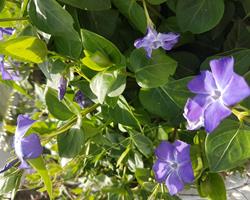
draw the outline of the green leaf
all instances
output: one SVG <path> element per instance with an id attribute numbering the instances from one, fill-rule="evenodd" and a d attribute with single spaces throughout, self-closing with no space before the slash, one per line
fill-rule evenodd
<path id="1" fill-rule="evenodd" d="M 74 7 L 79 8 L 85 10 L 96 10 L 96 11 L 109 9 L 111 8 L 111 4 L 110 0 L 60 0 L 60 1 L 70 5 Z"/>
<path id="2" fill-rule="evenodd" d="M 141 134 L 141 133 L 134 131 L 130 131 L 129 133 L 131 138 L 133 142 L 137 148 L 144 156 L 148 158 L 152 155 L 153 151 L 153 144 L 151 140 L 146 136 Z"/>
<path id="3" fill-rule="evenodd" d="M 206 177 L 200 179 L 198 189 L 199 193 L 201 197 L 206 197 L 211 200 L 225 200 L 227 199 L 226 194 L 226 190 L 223 178 L 218 174 L 216 173 L 209 173 L 205 175 Z M 203 180 L 204 179 L 206 180 Z"/>
<path id="4" fill-rule="evenodd" d="M 158 5 L 163 3 L 167 1 L 168 0 L 147 0 L 150 4 L 154 5 Z"/>
<path id="5" fill-rule="evenodd" d="M 177 12 L 176 10 L 178 24 L 183 32 L 188 31 L 190 31 L 194 33 L 202 33 L 207 31 L 213 28 L 218 24 L 222 17 L 224 12 L 224 1 L 222 0 L 179 0 L 177 4 Z"/>
<path id="6" fill-rule="evenodd" d="M 14 191 L 14 194 L 17 191 L 20 184 L 21 179 L 22 175 L 22 172 L 13 168 L 1 174 L 0 179 L 0 194 L 6 194 L 12 191 Z"/>
<path id="7" fill-rule="evenodd" d="M 80 37 L 77 31 L 75 30 L 73 25 L 74 23 L 72 16 L 64 9 L 61 6 L 61 5 L 54 0 L 30 0 L 28 12 L 32 23 L 39 29 L 46 33 L 48 33 L 54 36 L 55 42 L 56 47 L 59 52 L 72 57 L 78 58 L 82 52 L 82 46 Z"/>
<path id="8" fill-rule="evenodd" d="M 240 124 L 239 122 L 230 120 L 225 120 L 213 133 L 209 134 L 206 140 L 205 147 L 207 157 L 209 166 L 211 171 L 216 172 L 231 169 L 237 166 L 245 161 L 250 158 L 250 147 L 249 149 L 250 141 L 250 127 L 242 123 Z"/>
<path id="9" fill-rule="evenodd" d="M 66 105 L 58 100 L 57 92 L 53 89 L 49 87 L 45 95 L 46 104 L 50 113 L 56 118 L 63 121 L 67 120 L 72 117 L 73 117 L 74 114 L 66 107 Z"/>
<path id="10" fill-rule="evenodd" d="M 53 199 L 52 187 L 52 183 L 51 181 L 47 170 L 43 159 L 41 155 L 40 157 L 33 159 L 29 159 L 27 160 L 30 165 L 36 170 L 43 180 L 45 187 L 50 197 L 50 199 Z"/>
<path id="11" fill-rule="evenodd" d="M 143 8 L 139 5 L 137 3 L 135 0 L 112 0 L 113 3 L 122 14 L 129 19 L 132 24 L 140 31 L 145 34 L 147 25 L 146 18 Z"/>
<path id="12" fill-rule="evenodd" d="M 184 106 L 187 100 L 187 98 L 191 96 L 191 94 L 188 90 L 186 85 L 190 81 L 190 77 L 174 81 L 172 81 L 163 86 L 158 88 L 146 89 L 141 89 L 139 95 L 139 99 L 142 104 L 148 111 L 165 119 L 171 120 L 181 119 L 181 114 L 182 116 Z"/>
<path id="13" fill-rule="evenodd" d="M 126 77 L 123 72 L 123 69 L 119 70 L 117 70 L 111 71 L 107 70 L 102 72 L 100 72 L 94 77 L 93 78 L 90 83 L 90 87 L 93 93 L 97 96 L 100 103 L 103 103 L 106 97 L 106 96 L 113 97 L 119 96 L 124 91 L 126 84 Z"/>
<path id="14" fill-rule="evenodd" d="M 82 149 L 82 148 L 84 144 L 84 133 L 82 129 L 77 127 L 73 127 L 66 133 L 65 133 L 58 135 L 57 140 L 59 153 L 60 157 L 71 158 L 72 158 L 78 155 Z"/>
<path id="15" fill-rule="evenodd" d="M 9 18 L 21 17 L 20 16 L 20 10 L 19 6 L 15 2 L 5 1 L 4 7 L 3 8 L 0 13 L 0 19 Z M 0 27 L 16 27 L 17 22 L 15 21 L 2 21 L 4 22 L 0 22 Z M 2 1 L 4 0 L 0 0 Z"/>
<path id="16" fill-rule="evenodd" d="M 168 76 L 173 75 L 176 69 L 177 65 L 176 61 L 169 57 L 164 53 L 161 51 L 154 51 L 151 59 L 147 59 L 146 56 L 144 49 L 135 49 L 132 53 L 130 57 L 130 65 L 131 63 L 130 69 L 134 71 L 135 73 L 137 84 L 144 88 L 153 88 L 161 86 L 167 83 L 168 81 Z"/>
<path id="17" fill-rule="evenodd" d="M 44 61 L 47 55 L 47 48 L 45 43 L 41 40 L 35 37 L 24 36 L 20 36 L 20 37 L 3 42 L 0 42 L 0 54 L 3 54 L 7 56 L 11 56 L 11 57 L 21 61 L 28 62 L 40 63 Z"/>
<path id="18" fill-rule="evenodd" d="M 203 70 L 209 69 L 209 63 L 211 60 L 220 58 L 223 56 L 233 56 L 233 57 L 235 61 L 234 66 L 234 70 L 235 72 L 241 74 L 239 75 L 243 75 L 249 71 L 250 67 L 249 65 L 250 61 L 250 49 L 238 49 L 230 51 L 221 53 L 214 56 L 209 57 L 202 63 L 200 68 Z"/>
<path id="19" fill-rule="evenodd" d="M 84 13 L 84 18 L 83 20 L 85 29 L 90 30 L 95 33 L 101 35 L 106 38 L 112 38 L 114 41 L 114 35 L 117 34 L 117 29 L 116 29 L 119 24 L 120 18 L 118 10 L 114 9 L 108 9 L 110 10 L 96 11 L 91 11 Z M 119 31 L 121 30 L 119 29 L 118 29 Z"/>
<path id="20" fill-rule="evenodd" d="M 139 184 L 143 186 L 145 182 L 148 182 L 150 177 L 150 171 L 149 169 L 141 168 L 137 168 L 135 172 L 135 176 Z"/>
<path id="21" fill-rule="evenodd" d="M 126 101 L 124 97 L 120 96 L 120 97 L 116 104 L 113 108 L 106 105 L 102 106 L 102 112 L 105 116 L 107 118 L 112 120 L 113 122 L 121 124 L 128 126 L 137 127 L 139 126 L 139 123 L 137 119 L 132 111 L 130 106 Z"/>
<path id="22" fill-rule="evenodd" d="M 85 52 L 85 56 L 82 60 L 82 63 L 89 68 L 95 71 L 102 71 L 107 68 L 111 66 L 112 66 L 112 64 L 102 53 L 98 52 L 98 51 L 93 54 L 89 54 L 87 51 L 83 51 Z"/>
<path id="23" fill-rule="evenodd" d="M 98 52 L 99 52 L 107 58 L 111 62 L 118 65 L 123 64 L 124 66 L 124 60 L 123 56 L 117 47 L 112 43 L 103 37 L 92 32 L 84 29 L 81 30 L 82 36 L 82 41 L 84 49 L 88 51 L 90 53 L 94 54 Z"/>
<path id="24" fill-rule="evenodd" d="M 250 30 L 248 30 L 248 26 L 242 21 L 240 20 L 236 20 L 238 21 L 235 21 L 233 26 L 231 30 L 227 36 L 227 37 L 224 44 L 224 49 L 226 50 L 230 50 L 236 48 L 250 48 L 250 39 L 249 41 L 250 35 Z"/>
<path id="25" fill-rule="evenodd" d="M 0 13 L 2 11 L 5 5 L 6 0 L 5 2 L 5 0 L 1 0 L 0 3 Z"/>

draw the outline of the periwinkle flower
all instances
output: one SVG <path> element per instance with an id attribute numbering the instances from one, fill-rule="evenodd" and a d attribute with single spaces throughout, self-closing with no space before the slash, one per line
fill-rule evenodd
<path id="1" fill-rule="evenodd" d="M 21 163 L 19 166 L 20 169 L 28 169 L 30 168 L 27 162 L 25 161 L 28 159 L 33 159 L 38 157 L 42 154 L 43 150 L 42 146 L 41 145 L 40 140 L 38 135 L 34 133 L 30 134 L 27 136 L 25 136 L 26 133 L 35 121 L 29 118 L 29 116 L 23 115 L 19 115 L 17 119 L 17 127 L 15 132 L 14 141 L 14 149 L 17 156 Z M 5 165 L 4 169 L 0 171 L 0 173 L 5 171 L 7 170 L 18 162 L 18 160 L 14 160 L 9 163 Z"/>
<path id="2" fill-rule="evenodd" d="M 2 80 L 10 80 L 19 81 L 21 79 L 19 75 L 19 72 L 17 70 L 13 69 L 11 69 L 12 67 L 10 64 L 4 61 L 4 56 L 1 56 L 0 54 L 0 69 L 2 76 Z"/>
<path id="3" fill-rule="evenodd" d="M 157 160 L 153 166 L 153 170 L 155 175 L 156 181 L 160 183 L 164 182 L 168 189 L 170 195 L 175 195 L 184 188 L 184 184 L 192 183 L 194 180 L 194 175 L 191 162 L 190 155 L 190 145 L 186 143 L 179 140 L 176 140 L 173 144 L 166 141 L 161 142 L 161 144 L 156 148 L 155 153 Z"/>
<path id="4" fill-rule="evenodd" d="M 202 71 L 201 74 L 196 77 L 188 83 L 188 87 L 191 92 L 198 94 L 192 99 L 188 99 L 184 109 L 184 116 L 187 120 L 188 124 L 187 129 L 191 130 L 195 130 L 199 128 L 204 126 L 206 131 L 210 134 L 220 123 L 220 122 L 231 114 L 231 110 L 230 107 L 236 104 L 244 99 L 250 95 L 250 89 L 247 83 L 242 76 L 236 74 L 233 70 L 234 65 L 234 61 L 233 57 L 223 57 L 223 58 L 212 60 L 210 62 L 211 71 Z"/>
<path id="5" fill-rule="evenodd" d="M 4 61 L 4 56 L 2 55 L 0 55 L 0 70 L 2 75 L 2 79 L 5 80 L 12 80 L 16 81 L 20 80 L 19 73 L 19 72 L 13 69 L 11 69 L 11 67 L 9 63 L 5 62 Z M 11 35 L 13 34 L 14 30 L 15 29 L 9 28 L 4 28 L 0 27 L 0 40 L 3 40 L 3 36 L 4 34 Z"/>
<path id="6" fill-rule="evenodd" d="M 67 79 L 63 76 L 62 75 L 59 81 L 58 92 L 58 99 L 61 101 L 64 97 L 66 92 L 67 86 Z"/>
<path id="7" fill-rule="evenodd" d="M 78 103 L 81 108 L 84 108 L 86 103 L 85 101 L 85 97 L 83 93 L 79 90 L 78 90 L 75 95 L 74 100 L 74 101 Z"/>
<path id="8" fill-rule="evenodd" d="M 0 40 L 4 39 L 3 38 L 4 33 L 5 34 L 10 35 L 12 35 L 14 31 L 14 29 L 10 28 L 4 28 L 0 27 Z"/>
<path id="9" fill-rule="evenodd" d="M 167 33 L 157 33 L 157 31 L 151 27 L 149 27 L 148 26 L 146 35 L 142 38 L 138 39 L 134 42 L 134 46 L 137 48 L 144 48 L 147 53 L 147 57 L 150 58 L 151 58 L 152 51 L 153 49 L 157 49 L 161 47 L 166 50 L 171 50 L 176 43 L 177 43 L 180 36 L 179 34 L 171 32 Z"/>

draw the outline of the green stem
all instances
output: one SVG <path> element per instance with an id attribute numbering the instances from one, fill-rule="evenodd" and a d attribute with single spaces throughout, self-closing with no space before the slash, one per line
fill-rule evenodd
<path id="1" fill-rule="evenodd" d="M 150 17 L 148 12 L 147 7 L 145 0 L 142 0 L 145 14 L 147 22 L 147 25 L 151 27 L 154 27 L 154 25 Z"/>
<path id="2" fill-rule="evenodd" d="M 75 66 L 75 71 L 86 80 L 89 82 L 91 81 L 89 78 L 76 67 Z"/>
<path id="3" fill-rule="evenodd" d="M 123 74 L 129 77 L 134 78 L 135 78 L 135 75 L 133 73 L 129 72 L 124 72 Z"/>
<path id="4" fill-rule="evenodd" d="M 65 132 L 71 128 L 73 124 L 77 122 L 78 116 L 75 116 L 68 121 L 68 123 L 67 123 L 61 127 L 56 130 L 57 131 L 52 131 L 51 133 L 43 134 L 48 137 L 50 137 L 45 139 L 48 139 L 52 137 L 54 137 L 60 134 Z M 81 116 L 84 116 L 93 111 L 98 107 L 99 107 L 99 104 L 94 104 L 94 105 L 90 107 L 85 109 L 81 112 Z"/>
<path id="5" fill-rule="evenodd" d="M 26 17 L 22 17 L 18 18 L 6 18 L 0 19 L 0 22 L 4 22 L 13 21 L 21 21 L 28 20 L 28 18 Z"/>

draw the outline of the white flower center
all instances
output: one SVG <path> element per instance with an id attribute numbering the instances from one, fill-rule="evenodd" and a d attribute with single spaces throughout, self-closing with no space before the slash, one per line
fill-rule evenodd
<path id="1" fill-rule="evenodd" d="M 212 96 L 213 99 L 216 100 L 220 98 L 221 96 L 221 92 L 218 90 L 214 90 Z"/>

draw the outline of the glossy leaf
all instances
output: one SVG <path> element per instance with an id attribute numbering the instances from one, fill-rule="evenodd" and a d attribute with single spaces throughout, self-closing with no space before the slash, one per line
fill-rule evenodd
<path id="1" fill-rule="evenodd" d="M 221 19 L 223 15 L 224 11 L 224 1 L 222 0 L 179 0 L 177 4 L 177 8 L 176 12 L 177 16 L 177 20 L 180 27 L 183 32 L 188 31 L 190 31 L 194 33 L 202 33 L 207 31 L 211 29 L 217 25 Z"/>
<path id="2" fill-rule="evenodd" d="M 0 54 L 3 54 L 7 56 L 11 56 L 11 57 L 21 61 L 28 62 L 40 63 L 44 61 L 47 55 L 47 48 L 45 43 L 41 40 L 35 37 L 24 36 L 20 36 L 20 37 L 3 42 L 0 43 Z"/>
<path id="3" fill-rule="evenodd" d="M 130 107 L 124 98 L 125 97 L 120 96 L 120 98 L 117 102 L 114 107 L 109 106 L 105 105 L 102 107 L 102 111 L 104 115 L 105 115 L 107 119 L 112 119 L 113 122 L 121 124 L 128 126 L 137 127 L 138 129 L 138 123 L 139 123 L 137 119 L 132 111 Z"/>
<path id="4" fill-rule="evenodd" d="M 127 1 L 121 0 L 112 0 L 113 3 L 122 14 L 127 17 L 130 21 L 140 32 L 145 33 L 146 31 L 147 22 L 146 21 L 146 17 L 143 9 L 136 1 L 132 0 L 125 0 Z"/>
<path id="5" fill-rule="evenodd" d="M 72 158 L 78 155 L 82 149 L 82 148 L 84 144 L 84 133 L 82 129 L 81 128 L 73 127 L 66 133 L 60 134 L 57 138 L 59 154 L 62 157 L 68 158 Z"/>
<path id="6" fill-rule="evenodd" d="M 117 47 L 109 41 L 103 37 L 92 32 L 84 29 L 83 28 L 81 32 L 82 34 L 82 40 L 84 49 L 88 51 L 90 54 L 94 54 L 98 52 L 100 52 L 102 55 L 107 57 L 110 61 L 111 62 L 118 65 L 123 63 L 123 56 Z"/>
<path id="7" fill-rule="evenodd" d="M 52 35 L 55 37 L 55 41 L 56 47 L 59 52 L 64 54 L 70 56 L 77 58 L 79 57 L 82 51 L 82 46 L 80 37 L 77 31 L 73 28 L 74 21 L 70 14 L 64 9 L 61 6 L 57 1 L 53 0 L 45 0 L 47 1 L 39 0 L 30 0 L 28 12 L 32 23 L 39 29 L 44 32 Z"/>
<path id="8" fill-rule="evenodd" d="M 239 21 L 235 21 L 233 26 L 231 30 L 228 34 L 224 44 L 224 49 L 227 50 L 233 49 L 236 48 L 250 48 L 250 40 L 249 42 L 250 34 L 250 30 L 249 30 L 247 25 L 243 22 L 245 21 L 237 20 Z"/>
<path id="9" fill-rule="evenodd" d="M 176 61 L 169 57 L 161 51 L 154 51 L 151 59 L 147 59 L 145 53 L 146 52 L 142 49 L 137 49 L 132 52 L 132 53 L 130 57 L 130 62 L 131 66 L 130 67 L 135 73 L 137 84 L 144 88 L 153 88 L 161 86 L 167 83 L 168 81 L 169 76 L 174 74 L 177 65 Z"/>
<path id="10" fill-rule="evenodd" d="M 57 91 L 53 90 L 52 88 L 48 88 L 48 89 L 45 95 L 46 104 L 50 113 L 56 118 L 63 121 L 67 120 L 73 116 L 74 114 L 67 108 L 65 104 L 59 101 L 58 98 Z"/>
<path id="11" fill-rule="evenodd" d="M 100 103 L 103 103 L 105 99 L 106 96 L 113 97 L 119 96 L 124 91 L 126 84 L 126 77 L 123 73 L 123 70 L 107 71 L 109 70 L 101 72 L 100 72 L 94 77 L 93 78 L 90 83 L 90 87 L 92 91 L 97 97 Z"/>
<path id="12" fill-rule="evenodd" d="M 153 151 L 153 144 L 151 140 L 146 136 L 141 134 L 141 133 L 135 131 L 131 131 L 130 134 L 130 136 L 133 142 L 139 151 L 146 157 L 148 157 L 152 155 Z"/>
<path id="13" fill-rule="evenodd" d="M 207 197 L 208 199 L 215 200 L 225 200 L 227 199 L 226 194 L 226 190 L 223 178 L 218 174 L 216 173 L 208 173 L 205 177 L 200 180 L 198 188 L 199 194 L 203 197 Z M 201 180 L 204 179 L 206 180 Z"/>
<path id="14" fill-rule="evenodd" d="M 250 143 L 250 127 L 244 124 L 237 121 L 225 120 L 218 128 L 207 137 L 205 146 L 206 152 L 207 157 L 209 165 L 211 171 L 216 172 L 231 169 L 250 158 L 250 151 L 249 147 Z"/>
<path id="15" fill-rule="evenodd" d="M 28 161 L 30 165 L 34 168 L 41 177 L 42 178 L 46 189 L 50 197 L 50 199 L 53 199 L 52 187 L 52 183 L 50 179 L 50 177 L 48 173 L 48 170 L 47 170 L 43 159 L 41 155 L 40 157 L 33 159 L 29 159 Z"/>
<path id="16" fill-rule="evenodd" d="M 111 8 L 111 4 L 110 0 L 60 0 L 60 1 L 72 6 L 78 8 L 85 10 L 104 10 L 109 9 Z"/>
<path id="17" fill-rule="evenodd" d="M 190 78 L 184 78 L 186 79 L 175 80 L 177 81 L 172 81 L 161 87 L 149 89 L 141 89 L 139 95 L 140 101 L 142 104 L 149 112 L 159 116 L 165 119 L 175 120 L 181 117 L 185 103 L 186 103 L 187 98 L 191 96 L 191 94 L 188 90 L 186 86 L 186 85 L 190 80 Z"/>

